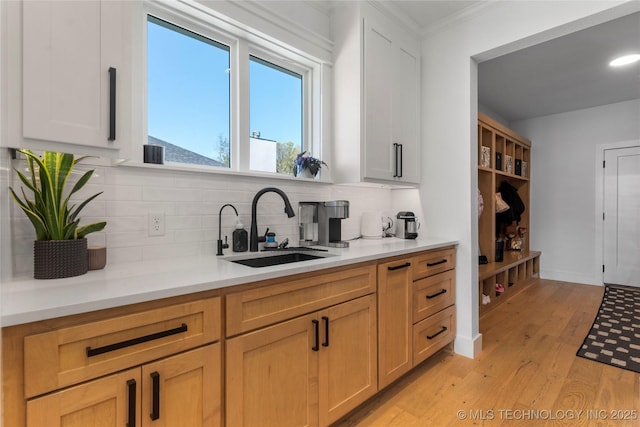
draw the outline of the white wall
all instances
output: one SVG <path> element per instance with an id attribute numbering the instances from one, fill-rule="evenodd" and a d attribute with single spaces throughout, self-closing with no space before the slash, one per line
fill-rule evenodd
<path id="1" fill-rule="evenodd" d="M 299 201 L 350 200 L 350 218 L 343 221 L 343 238 L 353 238 L 359 235 L 361 213 L 368 210 L 381 210 L 390 215 L 404 206 L 394 207 L 390 189 L 331 185 L 289 180 L 168 170 L 164 167 L 108 167 L 79 163 L 78 170 L 96 169 L 91 180 L 73 200 L 81 200 L 100 191 L 104 193 L 83 209 L 82 224 L 106 219 L 108 224 L 104 232 L 88 235 L 89 245 L 106 245 L 108 249 L 108 265 L 119 263 L 169 259 L 200 254 L 215 255 L 218 230 L 219 211 L 223 204 L 232 203 L 237 209 L 246 229 L 250 227 L 251 203 L 256 192 L 264 187 L 275 186 L 286 192 L 295 210 Z M 267 193 L 260 198 L 258 205 L 258 231 L 263 234 L 266 227 L 277 233 L 277 240 L 288 238 L 291 246 L 298 246 L 298 217 L 286 218 L 282 199 L 274 193 Z M 32 275 L 34 233 L 32 225 L 16 205 L 12 203 L 11 242 L 13 251 L 12 264 L 15 277 Z M 165 213 L 166 235 L 150 237 L 147 230 L 149 213 Z M 231 208 L 225 208 L 222 215 L 222 239 L 227 234 L 230 244 L 236 216 Z M 13 173 L 11 185 L 18 189 L 21 184 Z M 14 167 L 26 168 L 26 161 L 13 161 Z M 231 254 L 231 248 L 224 251 Z"/>
<path id="2" fill-rule="evenodd" d="M 602 179 L 601 169 L 602 153 L 601 145 L 640 139 L 640 99 L 593 108 L 519 121 L 511 123 L 511 128 L 532 140 L 531 214 L 531 247 L 542 251 L 541 262 L 541 277 L 556 280 L 602 285 L 602 260 L 601 229 L 597 225 L 602 222 L 602 206 L 596 206 L 603 201 L 597 197 L 598 178 Z"/>
<path id="3" fill-rule="evenodd" d="M 477 218 L 476 212 L 477 164 L 477 66 L 474 59 L 485 60 L 630 13 L 638 8 L 639 2 L 591 1 L 551 2 L 488 2 L 485 7 L 451 25 L 425 37 L 422 52 L 423 181 L 421 196 L 427 231 L 459 239 L 456 287 L 457 331 L 454 351 L 472 358 L 479 353 L 482 345 L 478 319 Z"/>

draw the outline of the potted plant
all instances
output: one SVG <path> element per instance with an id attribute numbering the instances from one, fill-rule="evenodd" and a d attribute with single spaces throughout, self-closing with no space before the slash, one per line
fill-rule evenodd
<path id="1" fill-rule="evenodd" d="M 301 152 L 303 153 L 298 154 L 294 162 L 293 172 L 296 177 L 299 175 L 303 177 L 315 178 L 323 165 L 328 166 L 325 162 L 312 156 L 305 151 Z"/>
<path id="2" fill-rule="evenodd" d="M 10 186 L 11 196 L 29 219 L 34 227 L 36 236 L 34 244 L 34 278 L 39 279 L 60 278 L 80 275 L 87 272 L 87 241 L 85 235 L 105 229 L 106 222 L 98 222 L 81 226 L 78 215 L 85 206 L 103 192 L 95 194 L 77 205 L 73 204 L 69 205 L 70 197 L 84 186 L 93 175 L 94 170 L 87 171 L 76 181 L 70 191 L 66 192 L 65 187 L 74 167 L 83 157 L 75 159 L 72 154 L 53 152 L 44 152 L 42 159 L 28 150 L 17 150 L 26 156 L 30 178 L 16 169 L 16 173 L 22 182 L 33 194 L 32 198 L 28 197 L 23 186 L 21 198 Z"/>

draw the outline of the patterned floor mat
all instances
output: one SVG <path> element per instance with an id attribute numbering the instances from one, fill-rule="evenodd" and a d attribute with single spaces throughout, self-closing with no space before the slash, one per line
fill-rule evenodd
<path id="1" fill-rule="evenodd" d="M 578 352 L 577 356 L 640 373 L 640 288 L 612 285 L 606 285 L 602 303 L 592 327 Z"/>

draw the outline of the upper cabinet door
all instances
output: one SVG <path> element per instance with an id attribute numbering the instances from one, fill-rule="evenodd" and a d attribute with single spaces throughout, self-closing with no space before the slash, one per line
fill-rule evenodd
<path id="1" fill-rule="evenodd" d="M 364 20 L 364 155 L 365 162 L 364 173 L 365 178 L 388 180 L 399 182 L 420 183 L 420 153 L 418 123 L 419 101 L 419 57 L 416 47 L 412 46 L 390 23 L 367 16 Z"/>
<path id="2" fill-rule="evenodd" d="M 393 79 L 395 66 L 393 62 L 394 45 L 389 35 L 377 28 L 370 25 L 371 19 L 365 19 L 364 60 L 364 122 L 365 126 L 364 159 L 364 174 L 366 178 L 371 178 L 388 180 L 394 176 L 396 165 L 396 152 L 393 139 L 393 124 L 394 96 Z"/>
<path id="3" fill-rule="evenodd" d="M 125 111 L 127 104 L 125 97 L 130 96 L 125 88 L 129 83 L 130 65 L 127 60 L 129 31 L 127 2 L 117 1 L 63 2 L 59 1 L 24 1 L 23 6 L 23 50 L 22 77 L 23 99 L 23 138 L 106 148 L 116 148 L 130 121 Z"/>

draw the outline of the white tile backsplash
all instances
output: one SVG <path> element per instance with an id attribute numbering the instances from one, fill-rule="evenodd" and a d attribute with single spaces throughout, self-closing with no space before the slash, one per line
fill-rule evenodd
<path id="1" fill-rule="evenodd" d="M 108 265 L 147 260 L 159 260 L 203 254 L 215 255 L 218 235 L 219 211 L 223 204 L 230 203 L 235 206 L 246 229 L 250 230 L 251 203 L 256 192 L 265 187 L 277 187 L 286 192 L 296 212 L 299 201 L 345 200 L 350 201 L 350 218 L 343 221 L 343 238 L 356 238 L 359 234 L 361 212 L 376 210 L 392 216 L 403 207 L 392 207 L 392 193 L 400 190 L 378 187 L 336 185 L 211 173 L 177 171 L 168 169 L 124 166 L 93 166 L 87 163 L 78 165 L 78 172 L 95 169 L 94 175 L 90 181 L 74 199 L 76 202 L 98 192 L 104 192 L 82 210 L 81 224 L 103 220 L 108 221 L 105 231 L 88 235 L 89 245 L 106 245 L 108 249 Z M 11 263 L 14 276 L 32 275 L 32 251 L 34 234 L 31 224 L 20 209 L 12 203 L 11 214 Z M 287 237 L 292 245 L 298 245 L 298 218 L 286 218 L 282 199 L 276 193 L 265 193 L 258 202 L 258 230 L 261 235 L 267 227 L 276 232 L 278 241 Z M 165 235 L 150 237 L 147 230 L 149 213 L 165 213 Z M 237 220 L 232 208 L 225 208 L 222 215 L 222 240 L 227 235 L 229 243 Z M 10 174 L 10 186 L 20 187 L 20 183 L 14 173 Z M 13 161 L 14 166 L 22 166 L 19 161 Z M 231 249 L 226 249 L 224 253 L 231 253 Z"/>

